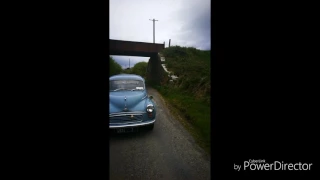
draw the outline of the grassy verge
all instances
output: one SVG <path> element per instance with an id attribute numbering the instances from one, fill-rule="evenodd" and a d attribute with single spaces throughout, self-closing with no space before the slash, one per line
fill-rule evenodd
<path id="1" fill-rule="evenodd" d="M 193 99 L 193 96 L 187 93 L 182 93 L 177 89 L 168 89 L 162 86 L 153 86 L 158 90 L 160 94 L 162 94 L 168 105 L 170 110 L 173 114 L 184 126 L 192 135 L 195 139 L 199 146 L 203 148 L 209 155 L 210 153 L 210 107 L 207 103 L 200 100 Z"/>
<path id="2" fill-rule="evenodd" d="M 165 76 L 159 86 L 153 85 L 165 99 L 171 111 L 194 137 L 198 144 L 210 154 L 210 124 L 211 120 L 210 113 L 211 85 L 210 66 L 211 62 L 210 55 L 211 51 L 204 51 L 191 47 L 171 46 L 173 47 L 166 48 L 161 52 L 165 59 L 165 64 L 168 70 L 178 77 L 178 79 L 171 82 L 167 75 Z"/>

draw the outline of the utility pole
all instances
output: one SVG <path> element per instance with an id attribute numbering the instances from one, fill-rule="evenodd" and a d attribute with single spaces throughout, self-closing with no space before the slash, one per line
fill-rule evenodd
<path id="1" fill-rule="evenodd" d="M 153 43 L 155 43 L 155 21 L 159 21 L 154 19 L 153 20 L 149 19 L 149 20 L 153 21 Z"/>

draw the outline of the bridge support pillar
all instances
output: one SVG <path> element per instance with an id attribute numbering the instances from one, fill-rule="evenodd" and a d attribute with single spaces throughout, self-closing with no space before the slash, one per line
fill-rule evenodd
<path id="1" fill-rule="evenodd" d="M 161 65 L 161 61 L 159 56 L 157 55 L 159 54 L 155 54 L 151 56 L 148 63 L 147 75 L 147 79 L 149 83 L 151 83 L 155 85 L 160 85 L 161 82 L 164 74 L 163 69 Z"/>

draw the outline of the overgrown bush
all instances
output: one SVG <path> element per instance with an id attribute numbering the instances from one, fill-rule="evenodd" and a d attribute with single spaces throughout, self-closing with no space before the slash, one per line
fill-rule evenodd
<path id="1" fill-rule="evenodd" d="M 129 68 L 125 68 L 127 69 L 123 69 L 122 72 L 122 73 L 127 74 L 132 74 L 132 70 Z"/>
<path id="2" fill-rule="evenodd" d="M 138 64 L 137 62 L 131 70 L 131 74 L 136 74 L 141 76 L 145 78 L 146 76 L 146 72 L 148 64 L 147 62 L 139 62 Z"/>
<path id="3" fill-rule="evenodd" d="M 192 96 L 199 99 L 210 99 L 210 86 L 209 86 L 211 78 L 210 75 L 210 51 L 202 51 L 197 49 L 193 47 L 189 47 L 171 46 L 173 47 L 165 48 L 162 53 L 166 59 L 165 63 L 168 70 L 173 72 L 180 78 L 175 83 L 174 87 L 178 87 L 181 91 L 189 93 Z"/>
<path id="4" fill-rule="evenodd" d="M 116 75 L 116 74 L 120 74 L 122 71 L 122 67 L 111 57 L 109 57 L 109 76 Z"/>

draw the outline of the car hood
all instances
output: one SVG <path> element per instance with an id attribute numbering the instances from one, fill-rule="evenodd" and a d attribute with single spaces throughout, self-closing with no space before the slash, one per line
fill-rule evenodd
<path id="1" fill-rule="evenodd" d="M 123 111 L 126 107 L 128 110 L 129 111 L 144 111 L 145 109 L 146 98 L 146 94 L 145 92 L 137 91 L 123 91 L 119 92 L 110 92 L 109 96 L 110 100 L 110 113 L 119 112 Z"/>

